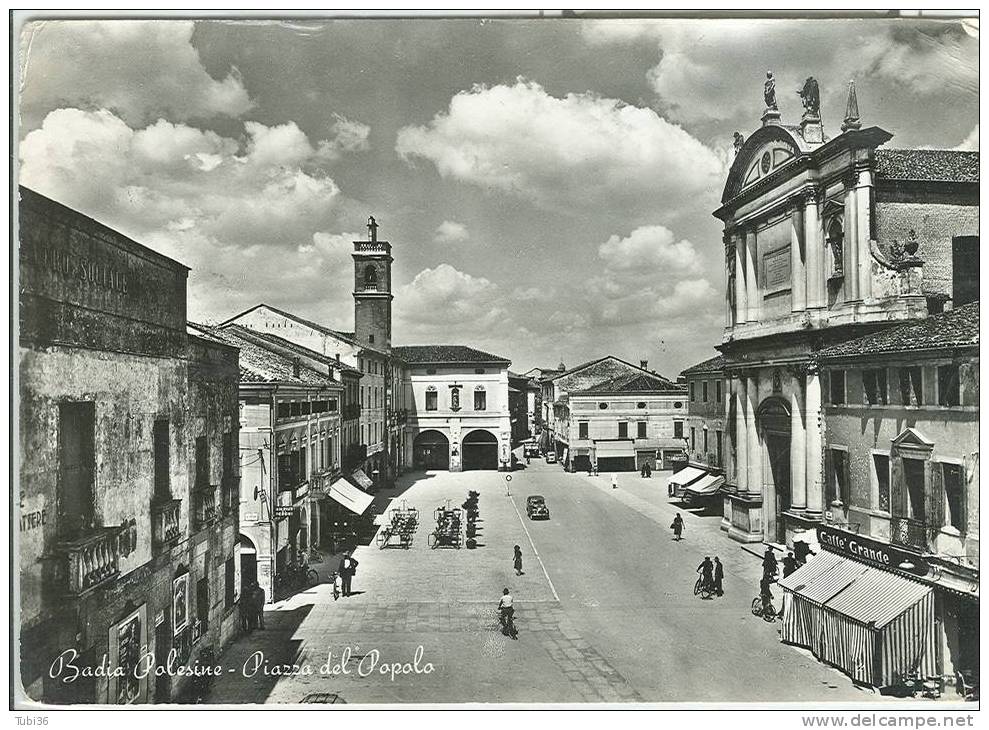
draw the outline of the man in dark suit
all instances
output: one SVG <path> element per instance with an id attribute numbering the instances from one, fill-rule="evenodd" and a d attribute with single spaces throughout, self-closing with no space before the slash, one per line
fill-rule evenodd
<path id="1" fill-rule="evenodd" d="M 342 594 L 345 598 L 351 595 L 351 582 L 359 563 L 351 557 L 351 553 L 347 550 L 340 562 L 338 571 L 341 577 L 342 589 Z"/>

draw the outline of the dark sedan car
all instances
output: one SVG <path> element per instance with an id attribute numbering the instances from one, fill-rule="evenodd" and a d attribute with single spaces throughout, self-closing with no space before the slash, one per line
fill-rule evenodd
<path id="1" fill-rule="evenodd" d="M 527 515 L 531 520 L 542 519 L 547 520 L 551 517 L 544 497 L 540 495 L 532 495 L 527 498 L 526 503 L 526 509 Z"/>

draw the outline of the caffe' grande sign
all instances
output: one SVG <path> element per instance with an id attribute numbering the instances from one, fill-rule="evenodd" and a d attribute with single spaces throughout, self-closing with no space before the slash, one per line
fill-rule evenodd
<path id="1" fill-rule="evenodd" d="M 832 527 L 818 526 L 817 531 L 818 541 L 821 546 L 831 552 L 848 556 L 869 564 L 922 577 L 929 573 L 929 565 L 918 555 L 901 549 L 895 546 Z"/>

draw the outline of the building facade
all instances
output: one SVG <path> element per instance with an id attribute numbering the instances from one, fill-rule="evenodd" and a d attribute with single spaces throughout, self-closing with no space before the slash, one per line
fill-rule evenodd
<path id="1" fill-rule="evenodd" d="M 240 349 L 239 405 L 241 430 L 239 448 L 243 477 L 240 498 L 241 582 L 246 586 L 256 582 L 265 592 L 268 602 L 276 600 L 278 578 L 292 562 L 300 562 L 310 549 L 317 548 L 332 537 L 334 511 L 330 505 L 341 473 L 343 443 L 341 413 L 345 392 L 340 373 L 346 366 L 336 360 L 302 348 L 277 337 L 232 324 L 206 330 L 212 335 Z"/>
<path id="2" fill-rule="evenodd" d="M 836 345 L 818 354 L 824 388 L 824 505 L 828 544 L 846 544 L 857 539 L 876 543 L 880 550 L 906 556 L 911 566 L 910 579 L 932 586 L 936 674 L 954 679 L 957 671 L 978 674 L 979 615 L 979 306 L 977 302 L 923 320 Z"/>
<path id="3" fill-rule="evenodd" d="M 138 676 L 132 670 L 146 657 L 178 667 L 193 663 L 208 649 L 217 654 L 238 630 L 236 562 L 238 469 L 237 349 L 187 330 L 186 311 L 187 268 L 56 202 L 21 187 L 19 209 L 19 479 L 17 561 L 19 577 L 20 677 L 27 697 L 48 703 L 144 703 L 180 700 L 189 686 L 184 676 Z M 66 682 L 65 664 L 106 669 Z"/>
<path id="4" fill-rule="evenodd" d="M 479 469 L 508 469 L 511 461 L 512 433 L 509 407 L 508 360 L 470 347 L 457 345 L 396 346 L 392 352 L 404 365 L 407 375 L 406 397 L 408 438 L 405 445 L 411 452 L 405 455 L 416 468 L 457 471 Z"/>
<path id="5" fill-rule="evenodd" d="M 570 393 L 568 409 L 569 421 L 561 432 L 567 434 L 569 439 L 563 462 L 568 471 L 586 470 L 596 472 L 641 471 L 647 464 L 650 470 L 667 469 L 683 452 L 683 440 L 676 435 L 682 424 L 685 408 L 684 391 L 660 376 L 633 370 Z"/>
<path id="6" fill-rule="evenodd" d="M 686 439 L 688 464 L 723 474 L 727 465 L 726 405 L 728 389 L 724 374 L 724 359 L 720 355 L 686 369 L 682 372 L 688 391 L 688 409 L 686 425 L 680 435 Z"/>
<path id="7" fill-rule="evenodd" d="M 548 447 L 568 469 L 591 469 L 596 463 L 599 469 L 635 470 L 648 461 L 653 468 L 669 468 L 683 453 L 683 440 L 676 435 L 686 418 L 686 391 L 648 368 L 644 360 L 638 367 L 613 356 L 605 356 L 582 364 L 568 370 L 562 364 L 559 372 L 544 377 L 541 381 L 545 439 Z M 638 436 L 644 427 L 646 435 Z"/>
<path id="8" fill-rule="evenodd" d="M 813 94 L 798 125 L 783 123 L 779 110 L 767 108 L 761 126 L 737 150 L 716 216 L 723 221 L 728 284 L 726 295 L 727 326 L 721 347 L 731 391 L 727 416 L 731 470 L 724 496 L 725 528 L 735 540 L 791 543 L 794 535 L 817 527 L 825 512 L 823 390 L 815 353 L 833 345 L 940 310 L 957 290 L 971 293 L 973 285 L 965 265 L 978 239 L 978 153 L 881 149 L 894 135 L 878 127 L 862 128 L 852 86 L 842 132 L 831 139 L 825 136 Z"/>

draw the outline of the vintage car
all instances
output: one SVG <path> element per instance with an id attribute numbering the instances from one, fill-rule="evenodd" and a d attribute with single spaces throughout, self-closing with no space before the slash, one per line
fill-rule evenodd
<path id="1" fill-rule="evenodd" d="M 542 519 L 549 519 L 550 515 L 543 496 L 539 495 L 530 495 L 526 501 L 526 509 L 527 515 L 531 520 Z"/>
<path id="2" fill-rule="evenodd" d="M 557 458 L 556 453 L 552 451 L 548 451 L 545 456 L 546 463 L 557 463 Z"/>

